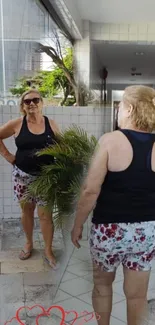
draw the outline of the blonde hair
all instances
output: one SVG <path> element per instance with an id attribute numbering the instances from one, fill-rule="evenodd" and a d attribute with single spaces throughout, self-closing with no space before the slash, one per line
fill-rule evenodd
<path id="1" fill-rule="evenodd" d="M 131 118 L 132 122 L 137 129 L 145 131 L 152 132 L 155 128 L 155 91 L 153 88 L 145 86 L 130 86 L 125 89 L 125 91 L 123 97 L 123 102 L 128 105 L 132 105 L 133 109 L 131 116 Z"/>
<path id="2" fill-rule="evenodd" d="M 32 89 L 34 88 L 30 89 L 24 92 L 21 97 L 20 100 L 19 104 L 20 108 L 20 110 L 21 114 L 26 115 L 26 113 L 23 109 L 23 102 L 25 98 L 25 96 L 31 93 L 37 93 L 35 94 L 39 95 L 40 98 L 43 103 L 43 99 L 40 93 L 37 89 Z"/>

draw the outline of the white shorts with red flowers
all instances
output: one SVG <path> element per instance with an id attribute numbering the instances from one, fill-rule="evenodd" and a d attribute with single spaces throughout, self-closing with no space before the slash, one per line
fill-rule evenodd
<path id="1" fill-rule="evenodd" d="M 127 224 L 128 223 L 110 224 L 101 224 L 97 225 L 93 224 L 91 228 L 90 239 L 90 249 L 93 262 L 99 266 L 100 266 L 103 271 L 110 272 L 114 272 L 122 262 L 123 266 L 131 270 L 140 271 L 149 271 L 151 268 L 151 263 L 155 255 L 155 221 L 149 221 L 151 222 L 146 222 Z"/>
<path id="2" fill-rule="evenodd" d="M 46 202 L 45 202 L 39 197 L 29 196 L 29 199 L 26 198 L 26 194 L 29 186 L 32 182 L 36 180 L 37 176 L 33 176 L 24 172 L 21 170 L 15 165 L 14 164 L 12 175 L 13 175 L 14 191 L 14 197 L 15 201 L 18 201 L 19 203 L 26 199 L 26 201 L 30 203 L 34 203 L 39 206 L 46 206 Z"/>

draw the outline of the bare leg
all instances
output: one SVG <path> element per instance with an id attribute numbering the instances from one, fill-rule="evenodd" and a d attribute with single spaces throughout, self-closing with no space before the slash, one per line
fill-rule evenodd
<path id="1" fill-rule="evenodd" d="M 99 267 L 97 267 L 94 263 L 93 267 L 94 287 L 92 295 L 92 299 L 94 310 L 100 317 L 100 320 L 98 320 L 98 325 L 109 325 L 110 323 L 110 317 L 112 309 L 112 284 L 115 278 L 115 272 L 107 272 L 101 271 Z"/>
<path id="2" fill-rule="evenodd" d="M 28 252 L 28 253 L 32 250 L 33 246 L 33 234 L 34 220 L 34 216 L 35 204 L 33 203 L 26 203 L 21 205 L 22 213 L 22 219 L 21 219 L 24 232 L 26 236 L 26 243 L 24 247 L 24 251 L 25 252 L 22 252 L 21 251 L 20 257 L 23 257 L 24 255 L 24 253 Z"/>
<path id="3" fill-rule="evenodd" d="M 54 225 L 52 219 L 52 214 L 49 212 L 43 207 L 39 206 L 38 209 L 38 215 L 40 219 L 41 230 L 42 232 L 45 244 L 45 254 L 49 261 L 51 261 L 55 266 L 56 264 L 56 260 L 54 255 L 52 251 L 52 245 L 54 233 Z"/>
<path id="4" fill-rule="evenodd" d="M 148 318 L 147 317 L 147 293 L 150 274 L 150 271 L 146 272 L 144 271 L 135 271 L 129 270 L 126 268 L 124 268 L 124 291 L 127 301 L 127 315 L 128 325 L 139 325 L 143 323 L 144 319 Z"/>

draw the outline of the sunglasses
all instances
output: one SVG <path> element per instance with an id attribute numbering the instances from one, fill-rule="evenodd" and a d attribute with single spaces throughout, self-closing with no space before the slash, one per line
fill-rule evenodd
<path id="1" fill-rule="evenodd" d="M 36 97 L 37 98 L 28 99 L 24 99 L 23 102 L 25 105 L 30 105 L 32 101 L 34 104 L 38 104 L 39 103 L 41 99 Z"/>

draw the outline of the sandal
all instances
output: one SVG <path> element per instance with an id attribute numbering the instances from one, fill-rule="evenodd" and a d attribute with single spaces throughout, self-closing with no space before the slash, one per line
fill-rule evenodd
<path id="1" fill-rule="evenodd" d="M 19 255 L 19 259 L 22 260 L 26 260 L 30 258 L 32 254 L 32 250 L 30 251 L 24 252 L 26 251 L 22 250 L 21 251 Z"/>
<path id="2" fill-rule="evenodd" d="M 44 260 L 45 258 L 45 260 L 48 264 L 53 270 L 58 270 L 60 266 L 60 263 L 58 262 L 55 264 L 45 256 Z"/>

